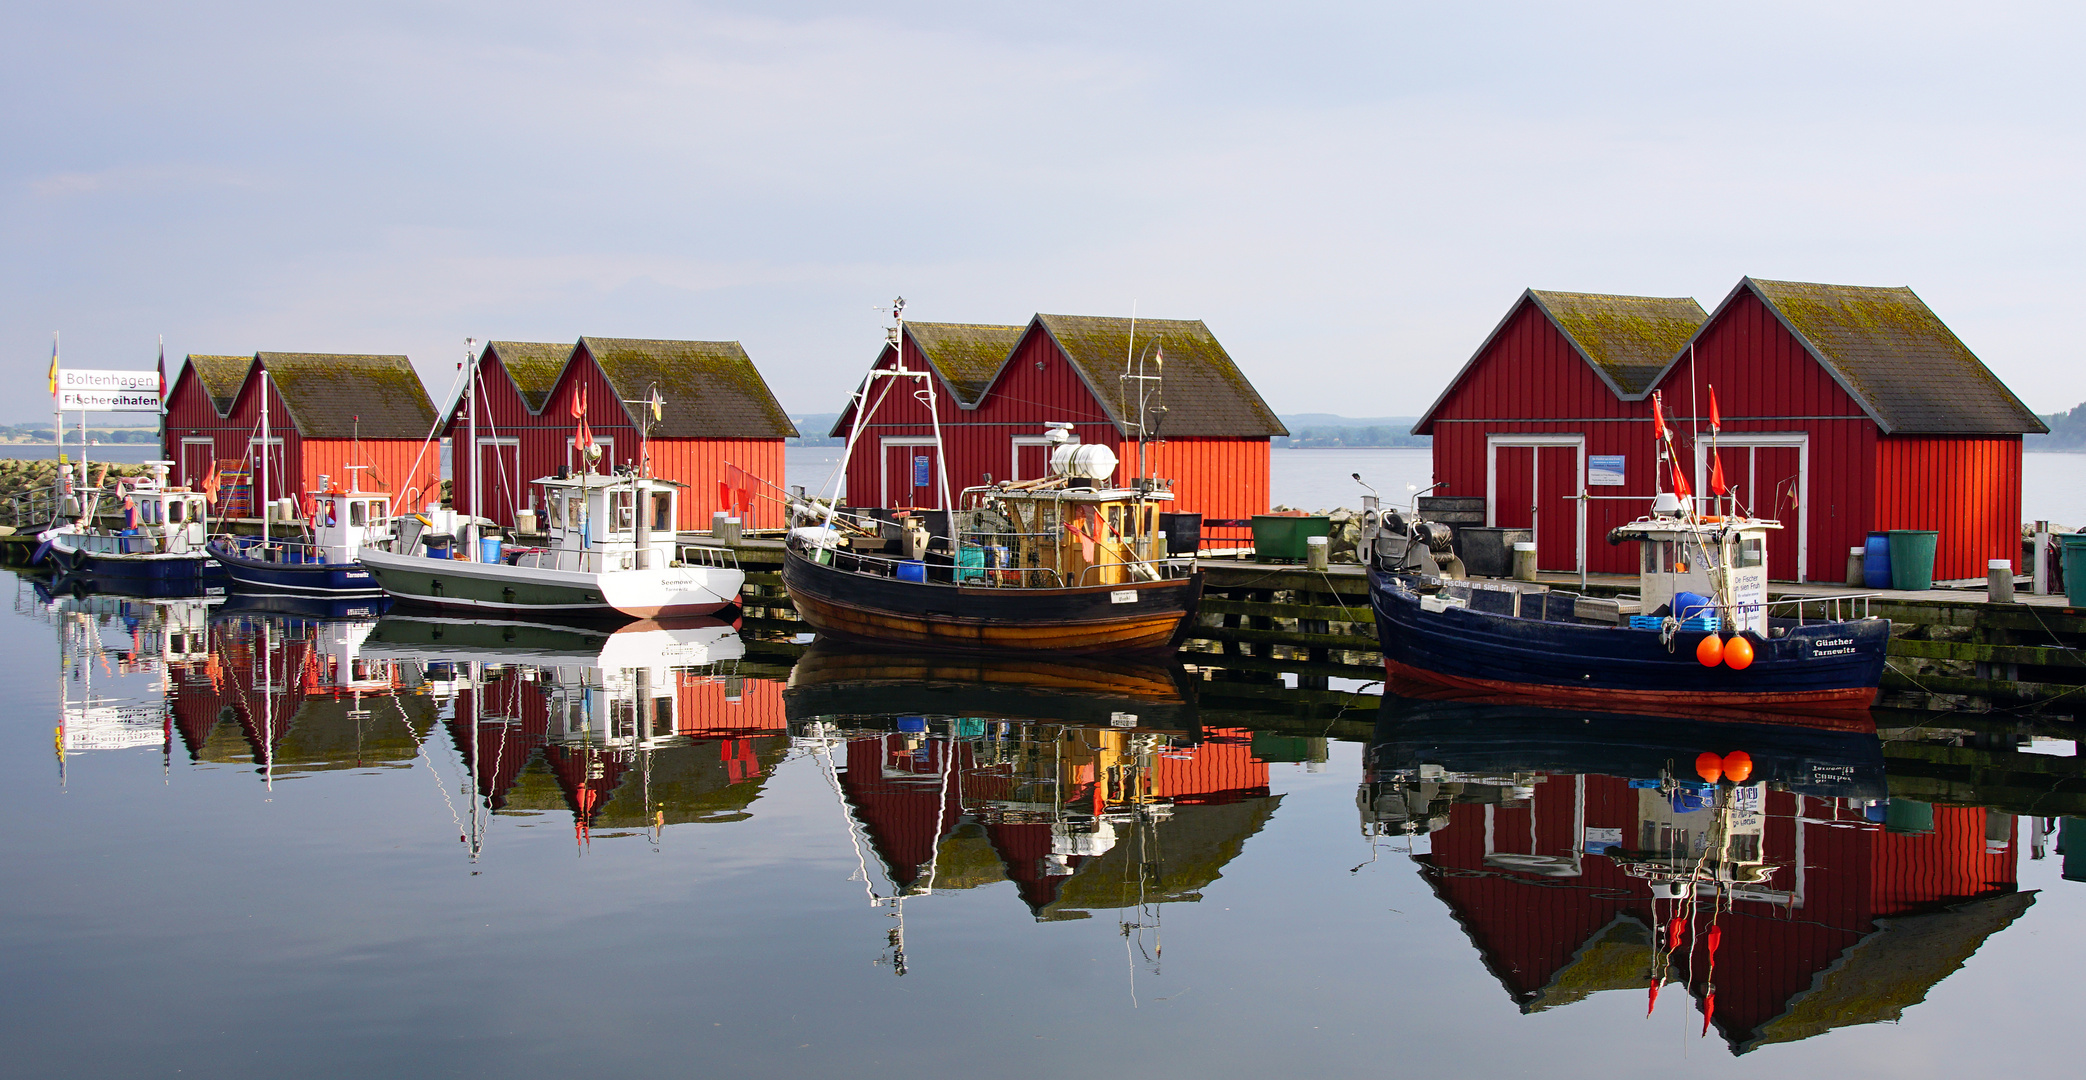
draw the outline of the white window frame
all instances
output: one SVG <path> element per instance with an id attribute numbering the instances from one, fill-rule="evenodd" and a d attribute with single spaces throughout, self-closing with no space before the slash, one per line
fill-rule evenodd
<path id="1" fill-rule="evenodd" d="M 1747 476 L 1757 488 L 1757 456 L 1750 453 L 1757 448 L 1797 448 L 1799 452 L 1796 528 L 1797 543 L 1795 575 L 1791 578 L 1774 579 L 1775 568 L 1769 568 L 1770 579 L 1801 582 L 1809 580 L 1808 527 L 1810 506 L 1809 491 L 1809 432 L 1753 432 L 1719 433 L 1716 441 L 1720 452 L 1744 448 L 1749 454 Z M 1695 442 L 1695 488 L 1698 493 L 1698 506 L 1708 498 L 1708 440 L 1699 438 Z M 1757 491 L 1746 493 L 1745 502 L 1758 508 Z"/>
<path id="2" fill-rule="evenodd" d="M 895 506 L 889 491 L 888 470 L 889 448 L 920 447 L 937 448 L 937 441 L 931 437 L 905 436 L 885 436 L 880 439 L 879 450 L 879 484 L 882 508 L 891 508 Z M 931 477 L 930 490 L 938 492 L 938 483 Z M 946 468 L 946 461 L 941 461 L 936 464 L 940 468 Z M 945 455 L 945 451 L 938 449 L 937 455 Z"/>
<path id="3" fill-rule="evenodd" d="M 1575 568 L 1582 573 L 1587 565 L 1587 455 L 1585 434 L 1570 434 L 1488 434 L 1486 449 L 1486 521 L 1488 527 L 1498 527 L 1497 486 L 1498 450 L 1502 448 L 1544 448 L 1571 447 L 1576 451 L 1576 490 L 1573 494 L 1575 529 Z M 1540 456 L 1539 452 L 1531 454 L 1531 494 L 1539 496 Z M 1532 506 L 1530 534 L 1540 543 L 1541 506 Z"/>
<path id="4" fill-rule="evenodd" d="M 568 468 L 576 473 L 586 470 L 586 463 L 581 460 L 577 450 L 576 437 L 569 435 L 566 440 L 568 451 Z M 615 441 L 613 437 L 594 436 L 594 441 L 602 447 L 601 463 L 613 464 Z"/>
<path id="5" fill-rule="evenodd" d="M 1052 444 L 1046 436 L 1016 436 L 1012 438 L 1011 461 L 1007 479 L 1011 482 L 1043 478 L 1039 477 L 1025 477 L 1020 474 L 1020 453 L 1023 448 L 1033 446 L 1048 447 Z M 1044 475 L 1048 475 L 1048 453 L 1046 453 Z"/>
<path id="6" fill-rule="evenodd" d="M 180 456 L 176 465 L 181 471 L 181 477 L 187 485 L 199 489 L 203 484 L 208 482 L 208 473 L 214 471 L 216 464 L 216 442 L 214 438 L 205 436 L 183 436 L 180 441 Z M 209 446 L 209 459 L 205 467 L 205 477 L 190 478 L 187 474 L 189 448 L 193 446 Z"/>
<path id="7" fill-rule="evenodd" d="M 252 500 L 258 513 L 262 505 L 282 496 L 281 492 L 284 487 L 283 475 L 286 471 L 286 459 L 283 447 L 284 439 L 279 436 L 272 436 L 265 440 L 266 447 L 276 452 L 269 462 L 268 481 L 270 486 L 276 489 L 275 493 L 259 490 L 261 479 L 255 448 L 262 446 L 264 442 L 259 436 L 250 436 L 247 442 L 246 458 L 253 471 L 249 482 L 256 488 Z"/>

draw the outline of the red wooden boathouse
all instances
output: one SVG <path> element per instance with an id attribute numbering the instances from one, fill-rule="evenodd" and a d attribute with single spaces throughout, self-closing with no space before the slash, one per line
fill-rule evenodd
<path id="1" fill-rule="evenodd" d="M 1841 1026 L 1895 1020 L 2033 904 L 2035 894 L 2018 892 L 2019 837 L 2015 818 L 1981 807 L 1934 806 L 1931 830 L 1909 835 L 1888 831 L 1845 802 L 1770 789 L 1761 794 L 1756 857 L 1771 870 L 1760 883 L 1727 886 L 1718 957 L 1707 954 L 1705 904 L 1664 973 L 1673 995 L 1657 1002 L 1662 1009 L 1692 997 L 1699 1013 L 1715 992 L 1713 1023 L 1733 1054 L 1815 1036 Z M 1518 1008 L 1531 1013 L 1574 1004 L 1598 992 L 1617 990 L 1642 1002 L 1677 907 L 1627 870 L 1628 859 L 1596 854 L 1616 835 L 1632 846 L 1663 819 L 1665 793 L 1633 788 L 1625 777 L 1542 773 L 1522 800 L 1455 803 L 1428 835 L 1430 850 L 1413 861 Z"/>
<path id="2" fill-rule="evenodd" d="M 1117 483 L 1139 476 L 1139 424 L 1146 433 L 1142 474 L 1171 479 L 1175 511 L 1205 515 L 1204 535 L 1240 536 L 1245 530 L 1212 525 L 1213 520 L 1240 522 L 1269 508 L 1269 438 L 1288 432 L 1202 321 L 1136 319 L 1115 318 L 1038 314 L 1026 326 L 907 322 L 902 346 L 907 367 L 933 370 L 938 377 L 937 411 L 948 452 L 951 492 L 987 481 L 1033 479 L 1046 474 L 1048 427 L 1067 423 L 1082 442 L 1106 444 L 1118 454 Z M 870 412 L 870 423 L 846 471 L 848 499 L 859 505 L 933 508 L 939 501 L 932 446 L 933 430 L 924 404 L 893 389 Z M 848 435 L 854 418 L 852 401 L 832 429 L 837 438 Z M 872 366 L 889 370 L 897 360 L 899 348 L 887 344 Z"/>
<path id="3" fill-rule="evenodd" d="M 175 483 L 194 488 L 209 487 L 219 452 L 219 440 L 225 438 L 234 458 L 243 456 L 243 440 L 230 435 L 228 418 L 254 360 L 252 355 L 189 354 L 168 390 L 162 432 L 162 457 L 175 463 L 171 476 Z"/>
<path id="4" fill-rule="evenodd" d="M 2015 557 L 2018 544 L 2021 434 L 2045 428 L 1911 290 L 1768 281 L 1746 278 L 1706 320 L 1694 300 L 1527 291 L 1414 429 L 1434 437 L 1435 477 L 1446 495 L 1484 495 L 1489 525 L 1533 529 L 1543 570 L 1634 573 L 1637 552 L 1603 542 L 1608 530 L 1645 512 L 1656 485 L 1652 434 L 1651 394 L 1660 391 L 1696 494 L 1706 493 L 1709 468 L 1708 389 L 1714 385 L 1723 423 L 1717 441 L 1725 474 L 1744 506 L 1785 526 L 1769 542 L 1770 573 L 1779 580 L 1844 580 L 1846 552 L 1873 530 L 1916 527 L 1941 533 L 1934 576 L 1940 580 L 1982 577 L 1987 559 Z"/>
<path id="5" fill-rule="evenodd" d="M 163 449 L 183 482 L 206 487 L 219 481 L 203 463 L 207 457 L 222 466 L 233 462 L 243 478 L 216 492 L 218 516 L 253 516 L 257 500 L 303 495 L 319 490 L 320 477 L 344 489 L 356 464 L 363 488 L 388 491 L 400 507 L 427 501 L 439 487 L 439 455 L 428 441 L 437 413 L 406 356 L 259 352 L 251 357 L 193 357 L 170 389 L 162 431 Z M 267 491 L 260 491 L 262 382 L 265 370 L 269 414 Z M 228 406 L 221 404 L 233 370 L 244 367 Z"/>
<path id="6" fill-rule="evenodd" d="M 687 485 L 680 504 L 679 529 L 707 529 L 713 510 L 747 508 L 748 527 L 773 528 L 782 526 L 783 441 L 797 432 L 740 343 L 583 337 L 574 345 L 496 341 L 488 343 L 481 357 L 476 453 L 453 453 L 454 505 L 467 509 L 473 464 L 482 463 L 479 512 L 504 525 L 515 525 L 517 510 L 538 508 L 537 479 L 577 467 L 574 402 L 583 396 L 591 435 L 603 445 L 602 468 L 637 464 L 642 440 L 637 418 L 655 388 L 663 402 L 660 417 L 651 427 L 648 444 L 653 475 Z M 458 401 L 444 424 L 453 447 L 466 444 L 469 425 L 464 402 Z"/>

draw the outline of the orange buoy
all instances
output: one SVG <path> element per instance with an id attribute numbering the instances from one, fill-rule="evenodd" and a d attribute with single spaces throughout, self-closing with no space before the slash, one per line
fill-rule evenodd
<path id="1" fill-rule="evenodd" d="M 1705 636 L 1698 644 L 1695 654 L 1698 660 L 1704 667 L 1714 667 L 1723 662 L 1725 649 L 1724 643 L 1719 635 L 1712 633 Z"/>
<path id="2" fill-rule="evenodd" d="M 1714 753 L 1706 751 L 1698 755 L 1695 763 L 1698 774 L 1706 783 L 1716 783 L 1723 776 L 1723 759 Z"/>
<path id="3" fill-rule="evenodd" d="M 1751 665 L 1755 657 L 1754 650 L 1748 639 L 1742 635 L 1736 635 L 1723 646 L 1723 660 L 1733 670 L 1743 670 Z"/>
<path id="4" fill-rule="evenodd" d="M 1753 767 L 1752 760 L 1747 752 L 1740 750 L 1724 755 L 1721 761 L 1721 768 L 1725 777 L 1736 783 L 1743 783 L 1750 777 Z M 1701 765 L 1698 758 L 1698 772 Z"/>

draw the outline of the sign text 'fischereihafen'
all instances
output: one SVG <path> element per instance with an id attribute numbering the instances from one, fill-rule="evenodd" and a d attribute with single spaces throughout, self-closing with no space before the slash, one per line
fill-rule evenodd
<path id="1" fill-rule="evenodd" d="M 58 408 L 63 411 L 157 412 L 160 408 L 159 376 L 156 371 L 128 371 L 61 368 L 58 373 Z"/>

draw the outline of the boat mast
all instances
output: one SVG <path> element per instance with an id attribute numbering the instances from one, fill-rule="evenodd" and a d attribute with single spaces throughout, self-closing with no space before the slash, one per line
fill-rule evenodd
<path id="1" fill-rule="evenodd" d="M 475 338 L 467 338 L 467 352 L 469 371 L 466 386 L 468 398 L 469 488 L 469 518 L 465 532 L 470 549 L 466 555 L 466 561 L 478 561 L 476 520 L 480 513 L 480 470 L 482 459 L 478 444 L 477 427 L 479 366 L 475 348 Z M 455 470 L 452 460 L 452 476 Z"/>
<path id="2" fill-rule="evenodd" d="M 260 370 L 260 404 L 261 408 L 260 425 L 261 432 L 260 449 L 261 453 L 259 494 L 261 498 L 260 512 L 263 547 L 267 546 L 269 539 L 269 509 L 268 505 L 270 488 L 269 453 L 270 430 L 269 395 L 269 378 L 267 369 L 263 366 Z"/>

